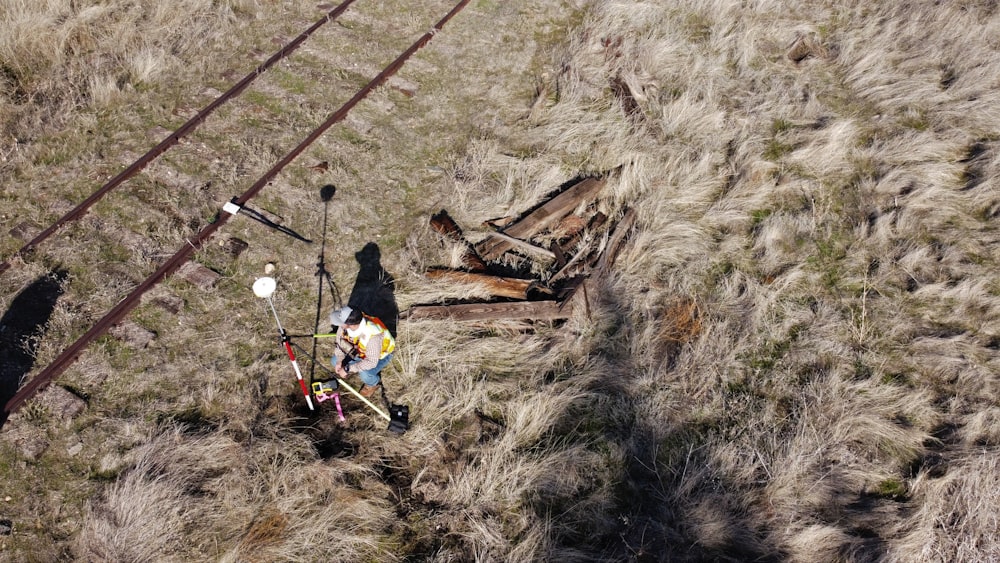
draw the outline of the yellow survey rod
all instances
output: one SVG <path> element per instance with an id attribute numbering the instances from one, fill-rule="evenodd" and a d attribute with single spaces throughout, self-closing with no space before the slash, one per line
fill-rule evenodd
<path id="1" fill-rule="evenodd" d="M 344 386 L 349 391 L 366 404 L 381 416 L 391 422 L 391 417 L 380 409 L 365 397 L 339 377 L 336 378 L 339 384 Z"/>

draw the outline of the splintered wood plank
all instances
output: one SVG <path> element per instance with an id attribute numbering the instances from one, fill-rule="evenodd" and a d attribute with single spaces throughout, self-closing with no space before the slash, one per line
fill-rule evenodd
<path id="1" fill-rule="evenodd" d="M 502 234 L 518 239 L 525 240 L 538 233 L 554 222 L 558 221 L 571 212 L 584 200 L 595 196 L 605 185 L 606 179 L 587 178 L 574 185 L 502 230 Z M 498 237 L 490 236 L 476 244 L 477 253 L 486 261 L 495 259 L 514 246 L 509 240 L 505 240 Z"/>
<path id="2" fill-rule="evenodd" d="M 584 229 L 582 229 L 570 235 L 564 240 L 559 240 L 559 245 L 564 254 L 569 254 L 576 245 L 580 243 L 585 233 L 594 231 L 601 228 L 607 220 L 607 216 L 598 210 L 590 219 Z"/>
<path id="3" fill-rule="evenodd" d="M 636 218 L 636 213 L 634 209 L 628 208 L 622 218 L 614 228 L 604 251 L 597 261 L 595 268 L 599 273 L 604 273 L 614 262 L 623 245 L 626 238 L 631 232 L 634 226 Z"/>
<path id="4" fill-rule="evenodd" d="M 493 295 L 518 299 L 526 299 L 528 290 L 535 280 L 527 280 L 451 270 L 437 269 L 425 272 L 425 277 L 456 283 L 476 284 L 482 286 Z"/>
<path id="5" fill-rule="evenodd" d="M 515 320 L 519 319 L 540 320 L 555 320 L 569 318 L 572 312 L 572 306 L 567 303 L 562 303 L 552 300 L 544 301 L 526 301 L 506 303 L 481 303 L 433 306 L 428 305 L 411 307 L 408 312 L 407 319 L 448 319 L 462 321 L 493 320 Z"/>
<path id="6" fill-rule="evenodd" d="M 556 258 L 556 254 L 552 251 L 525 241 L 509 236 L 503 233 L 498 232 L 496 233 L 490 233 L 490 237 L 496 237 L 514 246 L 525 250 L 529 252 L 540 254 L 549 258 Z"/>
<path id="7" fill-rule="evenodd" d="M 430 224 L 432 228 L 443 236 L 455 242 L 461 243 L 465 248 L 462 258 L 462 262 L 464 266 L 475 272 L 484 272 L 488 270 L 487 265 L 478 254 L 474 246 L 465 238 L 461 229 L 453 219 L 449 215 L 443 208 L 440 212 L 431 217 Z"/>
<path id="8" fill-rule="evenodd" d="M 584 247 L 566 263 L 554 274 L 546 281 L 547 285 L 551 287 L 556 282 L 565 277 L 573 271 L 574 267 L 578 266 L 582 258 L 593 251 L 590 247 Z"/>

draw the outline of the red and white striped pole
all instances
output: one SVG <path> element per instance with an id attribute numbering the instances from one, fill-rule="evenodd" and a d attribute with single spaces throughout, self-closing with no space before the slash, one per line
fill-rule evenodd
<path id="1" fill-rule="evenodd" d="M 254 283 L 252 288 L 256 296 L 266 299 L 271 309 L 278 327 L 282 342 L 288 355 L 296 374 L 297 379 L 310 410 L 314 410 L 310 393 L 303 378 L 286 332 L 282 326 L 273 304 L 271 297 L 276 287 L 276 282 L 273 278 L 267 277 L 260 277 Z"/>

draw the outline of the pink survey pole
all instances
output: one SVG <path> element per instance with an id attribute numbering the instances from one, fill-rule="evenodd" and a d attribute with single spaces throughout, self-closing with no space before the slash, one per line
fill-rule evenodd
<path id="1" fill-rule="evenodd" d="M 284 346 L 295 371 L 297 379 L 310 410 L 314 410 L 310 394 L 303 378 L 288 338 L 283 329 L 281 331 Z"/>
<path id="2" fill-rule="evenodd" d="M 334 398 L 336 407 L 338 414 L 339 420 L 342 422 L 346 420 L 342 410 L 340 401 L 339 397 L 339 393 L 334 393 Z"/>
<path id="3" fill-rule="evenodd" d="M 276 282 L 273 278 L 267 277 L 261 277 L 255 281 L 252 288 L 254 293 L 259 297 L 264 298 L 268 303 L 273 314 L 286 351 L 294 369 L 297 379 L 310 410 L 315 410 L 312 401 L 309 391 L 305 383 L 298 365 L 287 334 L 281 324 L 273 304 L 271 297 L 276 287 Z"/>

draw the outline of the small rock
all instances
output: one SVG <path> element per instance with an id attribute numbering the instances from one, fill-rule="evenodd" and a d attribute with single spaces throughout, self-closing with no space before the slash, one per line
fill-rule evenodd
<path id="1" fill-rule="evenodd" d="M 156 296 L 152 301 L 152 303 L 173 314 L 177 314 L 184 305 L 183 299 L 177 296 L 171 295 Z"/>
<path id="2" fill-rule="evenodd" d="M 38 226 L 28 221 L 24 221 L 15 226 L 8 231 L 10 235 L 23 241 L 28 241 L 36 235 L 40 230 Z"/>
<path id="3" fill-rule="evenodd" d="M 13 524 L 12 520 L 4 518 L 5 519 L 0 519 L 0 535 L 6 536 L 11 534 L 13 529 Z"/>
<path id="4" fill-rule="evenodd" d="M 67 454 L 70 456 L 75 456 L 82 451 L 84 446 L 82 442 L 78 442 L 67 449 Z"/>
<path id="5" fill-rule="evenodd" d="M 86 404 L 85 400 L 63 387 L 58 385 L 51 385 L 40 395 L 40 402 L 52 413 L 61 418 L 72 418 L 78 415 L 86 408 Z"/>
<path id="6" fill-rule="evenodd" d="M 160 126 L 155 126 L 147 131 L 147 136 L 152 139 L 163 139 L 172 133 L 172 132 L 164 127 Z"/>
<path id="7" fill-rule="evenodd" d="M 272 263 L 267 263 L 264 268 L 264 273 L 267 274 L 274 272 L 276 266 Z"/>
<path id="8" fill-rule="evenodd" d="M 48 449 L 49 445 L 48 441 L 38 436 L 27 436 L 22 439 L 16 441 L 22 455 L 28 460 L 33 461 L 37 461 L 41 456 Z"/>
<path id="9" fill-rule="evenodd" d="M 235 237 L 231 237 L 219 244 L 232 256 L 237 257 L 250 246 L 247 242 Z"/>
<path id="10" fill-rule="evenodd" d="M 388 82 L 388 86 L 402 93 L 407 97 L 413 97 L 419 89 L 419 85 L 401 78 L 397 76 L 393 76 Z"/>
<path id="11" fill-rule="evenodd" d="M 127 342 L 137 348 L 146 348 L 151 341 L 155 339 L 156 335 L 155 333 L 131 321 L 127 320 L 113 326 L 109 331 L 112 336 L 120 340 Z"/>

